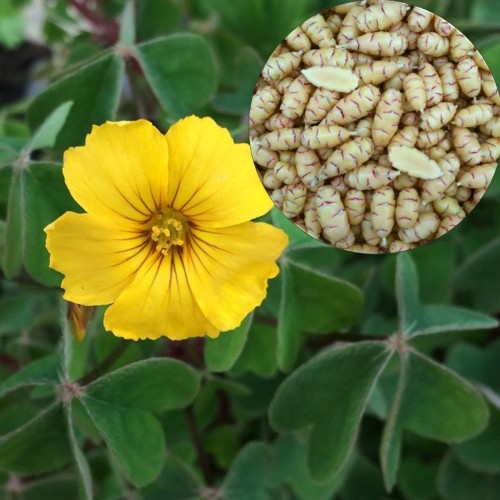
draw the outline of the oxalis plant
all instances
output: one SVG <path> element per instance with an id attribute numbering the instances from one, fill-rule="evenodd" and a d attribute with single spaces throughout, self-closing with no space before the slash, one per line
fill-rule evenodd
<path id="1" fill-rule="evenodd" d="M 247 117 L 254 85 L 266 59 L 280 40 L 303 20 L 335 3 L 316 0 L 204 1 L 146 0 L 134 3 L 100 1 L 91 9 L 83 2 L 56 2 L 43 6 L 43 34 L 36 44 L 25 42 L 26 2 L 6 2 L 0 13 L 0 43 L 10 62 L 42 57 L 30 75 L 0 70 L 15 81 L 0 80 L 0 141 L 0 497 L 10 499 L 92 498 L 101 499 L 375 499 L 486 499 L 500 497 L 500 342 L 498 338 L 500 248 L 498 182 L 496 178 L 478 207 L 458 227 L 435 242 L 398 255 L 359 255 L 331 248 L 303 233 L 275 209 L 259 185 L 247 145 Z M 473 2 L 415 2 L 452 22 L 476 43 L 498 79 L 500 67 L 496 2 L 477 0 Z M 122 234 L 129 230 L 144 253 L 130 254 Z M 118 212 L 110 227 L 103 206 Z M 24 95 L 18 81 L 38 84 Z M 116 275 L 114 255 L 126 254 Z M 198 211 L 189 201 L 210 200 Z M 132 217 L 133 224 L 124 224 L 123 215 Z"/>

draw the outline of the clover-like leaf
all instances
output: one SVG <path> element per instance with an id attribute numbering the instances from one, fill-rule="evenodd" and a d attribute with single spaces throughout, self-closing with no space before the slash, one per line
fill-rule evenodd
<path id="1" fill-rule="evenodd" d="M 118 101 L 124 69 L 124 62 L 113 53 L 105 53 L 96 60 L 92 60 L 69 70 L 65 76 L 47 88 L 34 99 L 28 110 L 28 118 L 31 130 L 38 130 L 47 117 L 62 105 L 70 101 L 74 102 L 65 121 L 71 126 L 63 127 L 57 135 L 54 146 L 59 150 L 63 150 L 70 146 L 74 146 L 83 143 L 85 136 L 94 124 L 100 124 L 114 117 Z M 44 141 L 47 146 L 51 142 Z"/>
<path id="2" fill-rule="evenodd" d="M 399 321 L 399 328 L 401 332 L 411 332 L 414 328 L 414 324 L 420 312 L 419 299 L 418 274 L 414 263 L 410 256 L 406 253 L 398 254 L 396 268 L 396 292 L 398 305 Z"/>
<path id="3" fill-rule="evenodd" d="M 334 480 L 324 484 L 319 484 L 313 481 L 307 467 L 307 450 L 305 440 L 299 440 L 291 434 L 281 435 L 274 443 L 273 448 L 273 458 L 272 479 L 277 487 L 284 483 L 290 485 L 296 495 L 301 499 L 330 500 L 340 488 L 345 479 L 345 473 L 339 475 Z M 345 472 L 348 472 L 349 467 L 345 467 Z"/>
<path id="4" fill-rule="evenodd" d="M 297 358 L 301 342 L 300 330 L 298 327 L 299 311 L 297 298 L 294 292 L 293 279 L 291 271 L 285 264 L 281 269 L 281 282 L 282 282 L 277 331 L 277 363 L 280 368 L 285 371 L 291 370 Z"/>
<path id="5" fill-rule="evenodd" d="M 31 151 L 42 148 L 51 147 L 55 144 L 58 134 L 62 129 L 67 119 L 73 105 L 73 101 L 65 101 L 53 110 L 51 114 L 46 118 L 34 133 L 28 145 L 28 149 Z"/>
<path id="6" fill-rule="evenodd" d="M 498 361 L 500 358 L 500 339 L 484 347 L 479 347 L 471 344 L 461 343 L 455 344 L 448 353 L 447 360 L 447 365 L 454 370 L 466 378 L 475 382 L 489 387 L 500 394 L 500 372 L 498 369 Z"/>
<path id="7" fill-rule="evenodd" d="M 401 253 L 397 258 L 396 281 L 396 287 L 398 306 L 400 332 L 410 336 L 424 335 L 450 331 L 456 331 L 494 328 L 498 325 L 498 321 L 488 315 L 460 307 L 444 305 L 425 305 L 420 303 L 417 270 L 412 258 L 406 253 Z"/>
<path id="8" fill-rule="evenodd" d="M 207 43 L 202 37 L 192 34 L 176 34 L 145 42 L 136 46 L 136 54 L 148 82 L 163 108 L 178 117 L 182 117 L 200 108 L 210 100 L 216 88 L 216 76 L 214 59 L 211 51 Z M 169 64 L 164 64 L 167 58 Z"/>
<path id="9" fill-rule="evenodd" d="M 474 438 L 463 443 L 454 446 L 454 452 L 461 462 L 473 469 L 480 470 L 485 473 L 492 474 L 496 474 L 500 473 L 500 447 L 498 443 L 498 436 L 500 436 L 500 408 L 490 404 L 490 419 L 486 428 L 481 434 Z"/>
<path id="10" fill-rule="evenodd" d="M 58 468 L 70 462 L 72 458 L 69 442 L 65 429 L 65 420 L 62 406 L 58 404 L 53 404 L 27 423 L 11 432 L 0 437 L 0 471 L 11 472 L 22 474 L 36 474 L 50 471 Z"/>
<path id="11" fill-rule="evenodd" d="M 445 500 L 462 500 L 500 498 L 500 475 L 494 475 L 482 474 L 468 468 L 450 453 L 445 457 L 440 466 L 438 476 L 438 489 L 441 497 Z"/>
<path id="12" fill-rule="evenodd" d="M 112 456 L 127 478 L 135 485 L 139 487 L 147 485 L 155 479 L 161 471 L 165 458 L 165 448 L 164 435 L 159 421 L 150 413 L 141 409 L 120 407 L 88 396 L 83 396 L 81 400 L 97 429 L 105 441 Z"/>
<path id="13" fill-rule="evenodd" d="M 438 498 L 436 480 L 438 468 L 438 463 L 428 459 L 423 459 L 416 455 L 408 455 L 403 458 L 401 465 L 401 470 L 398 485 L 404 495 L 404 498 L 415 499 L 422 499 Z"/>
<path id="14" fill-rule="evenodd" d="M 277 343 L 277 339 L 276 328 L 270 325 L 264 324 L 258 321 L 254 321 L 248 334 L 248 337 L 242 352 L 232 369 L 231 374 L 236 375 L 249 371 L 261 376 L 266 377 L 273 376 L 277 369 L 276 355 Z"/>
<path id="15" fill-rule="evenodd" d="M 270 498 L 266 491 L 268 485 L 271 460 L 270 450 L 264 443 L 254 442 L 246 445 L 239 453 L 234 460 L 230 468 L 222 486 L 223 496 L 224 500 L 265 500 Z"/>
<path id="16" fill-rule="evenodd" d="M 385 344 L 380 342 L 364 342 L 359 344 L 330 349 L 321 353 L 300 367 L 284 381 L 275 394 L 269 409 L 269 416 L 272 427 L 280 432 L 288 432 L 312 426 L 308 454 L 308 466 L 312 478 L 319 482 L 333 481 L 341 472 L 351 454 L 361 419 L 371 391 L 378 377 L 391 355 Z"/>
<path id="17" fill-rule="evenodd" d="M 9 203 L 5 241 L 5 251 L 3 264 L 7 277 L 12 277 L 19 274 L 23 265 L 31 276 L 46 285 L 50 286 L 59 285 L 61 280 L 61 274 L 49 268 L 49 255 L 46 249 L 44 227 L 68 210 L 77 211 L 81 210 L 71 197 L 64 182 L 61 165 L 46 163 L 36 163 L 20 169 L 14 173 L 11 183 L 9 198 Z"/>
<path id="18" fill-rule="evenodd" d="M 336 278 L 332 274 L 317 270 L 312 266 L 304 264 L 304 255 L 315 248 L 305 248 L 300 256 L 301 260 L 295 256 L 283 259 L 282 278 L 282 289 L 278 325 L 278 364 L 282 370 L 289 371 L 293 366 L 297 357 L 301 341 L 300 332 L 315 333 L 328 333 L 341 331 L 353 325 L 361 314 L 362 300 L 362 294 L 357 287 L 346 281 Z"/>
<path id="19" fill-rule="evenodd" d="M 141 490 L 141 497 L 145 500 L 162 500 L 166 498 L 170 500 L 193 500 L 201 498 L 203 486 L 200 479 L 192 468 L 172 454 L 168 454 L 164 466 L 160 475 L 152 484 Z"/>
<path id="20" fill-rule="evenodd" d="M 454 286 L 458 289 L 472 292 L 473 305 L 481 310 L 493 313 L 500 311 L 500 281 L 491 273 L 500 268 L 500 238 L 496 238 L 482 246 L 465 260 L 461 266 L 456 269 Z"/>
<path id="21" fill-rule="evenodd" d="M 399 384 L 395 394 L 389 416 L 384 429 L 381 448 L 381 461 L 387 490 L 391 490 L 395 483 L 400 458 L 402 430 L 407 429 L 421 436 L 449 443 L 462 442 L 479 434 L 487 425 L 489 414 L 487 406 L 479 392 L 458 375 L 430 359 L 413 351 L 403 355 L 402 360 Z"/>
<path id="22" fill-rule="evenodd" d="M 98 379 L 87 386 L 85 391 L 88 396 L 121 407 L 131 407 L 150 411 L 169 410 L 181 408 L 189 404 L 195 397 L 199 389 L 199 376 L 191 367 L 180 361 L 166 358 L 151 358 L 126 365 Z"/>
<path id="23" fill-rule="evenodd" d="M 205 361 L 209 370 L 217 372 L 229 370 L 235 363 L 243 351 L 247 338 L 248 332 L 252 323 L 252 313 L 245 318 L 240 326 L 231 331 L 221 333 L 219 337 L 215 339 L 206 338 L 205 342 L 204 353 Z"/>
<path id="24" fill-rule="evenodd" d="M 250 106 L 253 90 L 258 77 L 264 63 L 257 52 L 252 47 L 243 47 L 236 56 L 235 66 L 234 71 L 229 72 L 225 77 L 234 80 L 235 91 L 231 93 L 226 92 L 218 94 L 213 101 L 212 105 L 216 110 L 230 114 L 240 115 L 247 112 Z"/>
<path id="25" fill-rule="evenodd" d="M 247 0 L 243 2 L 235 2 L 231 0 L 210 0 L 206 2 L 215 12 L 223 29 L 244 41 L 250 46 L 259 48 L 264 55 L 269 55 L 282 38 L 316 11 L 317 5 L 313 0 L 302 0 L 298 2 L 294 0 L 268 0 L 264 2 L 260 0 Z"/>
<path id="26" fill-rule="evenodd" d="M 28 364 L 12 375 L 0 384 L 0 397 L 21 387 L 45 384 L 54 385 L 58 383 L 61 369 L 59 357 L 53 354 L 38 359 Z"/>

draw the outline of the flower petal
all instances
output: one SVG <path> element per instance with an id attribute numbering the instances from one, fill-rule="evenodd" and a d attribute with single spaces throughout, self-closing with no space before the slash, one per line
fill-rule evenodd
<path id="1" fill-rule="evenodd" d="M 184 261 L 191 288 L 201 309 L 207 318 L 221 331 L 231 330 L 237 327 L 248 313 L 261 303 L 266 296 L 267 280 L 277 275 L 279 270 L 275 262 L 287 244 L 289 239 L 284 232 L 267 224 L 250 222 L 227 228 L 211 229 L 193 229 L 188 250 L 184 254 Z"/>
<path id="2" fill-rule="evenodd" d="M 148 338 L 153 339 L 165 336 L 173 340 L 181 340 L 186 338 L 207 335 L 215 338 L 220 332 L 206 319 L 195 300 L 191 291 L 189 281 L 180 255 L 175 251 L 163 257 L 158 253 L 152 255 L 138 273 L 135 280 L 120 295 L 114 303 L 107 310 L 104 317 L 104 327 L 118 336 L 135 340 Z"/>
<path id="3" fill-rule="evenodd" d="M 196 224 L 206 227 L 226 227 L 246 222 L 269 211 L 273 205 L 260 182 L 253 163 L 249 146 L 245 144 L 235 144 L 227 130 L 218 126 L 212 119 L 191 116 L 180 121 L 171 127 L 166 136 L 169 149 L 169 200 L 172 206 Z"/>
<path id="4" fill-rule="evenodd" d="M 66 300 L 88 306 L 111 303 L 134 278 L 135 274 L 147 256 L 150 249 L 149 240 L 132 225 L 121 224 L 113 219 L 87 214 L 78 214 L 67 212 L 45 228 L 47 236 L 46 245 L 50 255 L 50 267 L 66 275 L 61 285 L 65 292 L 64 296 Z"/>
<path id="5" fill-rule="evenodd" d="M 100 126 L 94 126 L 91 132 L 86 138 L 85 146 L 68 149 L 65 153 L 63 171 L 68 188 L 75 199 L 87 212 L 97 215 L 111 216 L 140 221 L 144 221 L 166 203 L 168 176 L 168 147 L 164 136 L 149 122 L 144 119 L 133 122 L 108 122 Z"/>

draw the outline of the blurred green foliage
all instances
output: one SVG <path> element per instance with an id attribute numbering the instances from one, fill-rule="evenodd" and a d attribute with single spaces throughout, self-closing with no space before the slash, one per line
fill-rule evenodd
<path id="1" fill-rule="evenodd" d="M 276 211 L 263 219 L 287 231 L 292 242 L 280 262 L 281 274 L 269 284 L 267 300 L 236 330 L 213 340 L 166 341 L 125 343 L 102 329 L 103 308 L 98 308 L 81 344 L 73 339 L 58 288 L 61 276 L 49 269 L 42 228 L 66 210 L 79 210 L 67 192 L 61 172 L 62 150 L 82 143 L 92 124 L 109 120 L 148 118 L 165 130 L 180 117 L 190 114 L 211 115 L 239 141 L 247 140 L 246 116 L 254 85 L 264 61 L 284 36 L 310 15 L 342 2 L 311 0 L 100 0 L 92 10 L 83 2 L 39 2 L 41 21 L 38 43 L 47 46 L 52 54 L 27 67 L 18 60 L 27 28 L 25 8 L 36 4 L 27 0 L 0 0 L 0 46 L 11 62 L 1 81 L 28 81 L 28 95 L 0 107 L 0 497 L 13 499 L 78 498 L 209 499 L 337 499 L 479 500 L 500 497 L 500 340 L 496 318 L 500 313 L 500 180 L 497 175 L 486 197 L 463 224 L 436 242 L 398 257 L 349 254 L 313 241 Z M 422 0 L 415 3 L 446 18 L 473 39 L 500 82 L 500 12 L 496 0 Z M 410 339 L 401 345 L 402 333 Z"/>

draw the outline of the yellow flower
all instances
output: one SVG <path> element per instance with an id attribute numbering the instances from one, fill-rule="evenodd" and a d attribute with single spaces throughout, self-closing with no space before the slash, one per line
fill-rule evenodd
<path id="1" fill-rule="evenodd" d="M 73 197 L 87 213 L 78 215 L 69 211 L 45 228 L 51 267 L 66 275 L 62 283 L 65 300 L 88 306 L 111 304 L 104 315 L 104 327 L 118 336 L 131 339 L 157 338 L 161 336 L 177 339 L 206 335 L 214 338 L 222 331 L 234 329 L 266 296 L 267 280 L 278 273 L 276 261 L 288 242 L 285 233 L 265 223 L 247 222 L 271 210 L 272 203 L 261 185 L 252 162 L 248 144 L 234 144 L 227 130 L 220 127 L 211 119 L 192 117 L 178 121 L 164 136 L 148 121 L 108 123 L 93 128 L 82 147 L 71 148 L 65 152 L 63 171 L 66 183 Z"/>

